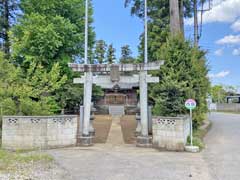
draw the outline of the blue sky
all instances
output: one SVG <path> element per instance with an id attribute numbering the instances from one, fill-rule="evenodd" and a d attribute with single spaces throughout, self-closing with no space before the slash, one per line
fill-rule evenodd
<path id="1" fill-rule="evenodd" d="M 219 84 L 240 86 L 240 0 L 213 0 L 212 10 L 204 14 L 203 34 L 199 45 L 208 52 L 207 56 L 210 69 L 209 75 L 213 84 Z M 97 39 L 104 39 L 108 44 L 112 43 L 117 50 L 117 55 L 119 58 L 120 52 L 120 47 L 126 44 L 129 44 L 135 56 L 138 54 L 137 49 L 139 42 L 139 36 L 143 30 L 143 22 L 136 17 L 130 16 L 130 9 L 124 7 L 124 0 L 93 0 L 94 12 L 94 25 L 97 37 Z M 185 29 L 186 33 L 186 38 L 193 38 L 192 19 L 185 20 L 186 25 Z"/>

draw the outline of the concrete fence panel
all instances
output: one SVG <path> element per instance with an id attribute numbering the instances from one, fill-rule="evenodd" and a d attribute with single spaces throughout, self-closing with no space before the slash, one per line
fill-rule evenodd
<path id="1" fill-rule="evenodd" d="M 153 147 L 165 150 L 180 151 L 184 151 L 184 148 L 187 142 L 187 138 L 190 134 L 190 119 L 186 116 L 187 117 L 183 116 L 184 117 L 154 117 L 153 120 Z"/>
<path id="2" fill-rule="evenodd" d="M 240 112 L 240 104 L 236 103 L 226 104 L 228 103 L 217 103 L 217 111 L 223 111 L 236 112 Z"/>
<path id="3" fill-rule="evenodd" d="M 14 150 L 19 149 L 30 149 L 39 148 L 46 149 L 51 148 L 71 146 L 76 144 L 77 128 L 78 117 L 70 115 L 62 116 L 7 116 L 3 117 L 2 130 L 2 147 L 5 149 L 10 149 Z"/>

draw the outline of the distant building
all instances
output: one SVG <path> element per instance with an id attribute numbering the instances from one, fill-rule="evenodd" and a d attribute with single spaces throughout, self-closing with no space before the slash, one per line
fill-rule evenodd
<path id="1" fill-rule="evenodd" d="M 228 103 L 240 103 L 240 94 L 234 94 L 236 95 L 231 95 L 226 97 L 227 104 Z"/>
<path id="2" fill-rule="evenodd" d="M 138 100 L 137 89 L 130 89 L 126 88 L 128 89 L 115 90 L 105 89 L 104 92 L 104 96 L 100 99 L 96 101 L 95 106 L 97 109 L 97 113 L 102 114 L 114 114 L 118 112 L 112 112 L 114 108 L 114 111 L 125 111 L 121 113 L 119 112 L 121 114 L 135 114 L 137 111 Z"/>

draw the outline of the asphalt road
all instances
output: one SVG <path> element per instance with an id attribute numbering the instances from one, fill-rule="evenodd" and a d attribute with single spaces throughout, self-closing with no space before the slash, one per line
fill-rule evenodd
<path id="1" fill-rule="evenodd" d="M 137 148 L 132 145 L 113 146 L 104 144 L 100 144 L 87 148 L 79 148 L 81 147 L 54 150 L 50 150 L 49 153 L 53 155 L 60 166 L 66 169 L 69 173 L 69 179 L 80 180 L 240 180 L 240 115 L 217 113 L 213 113 L 210 117 L 213 123 L 212 128 L 205 139 L 206 144 L 206 148 L 203 152 L 194 154 L 189 153 L 167 152 L 162 152 L 152 149 L 145 149 Z"/>
<path id="2" fill-rule="evenodd" d="M 205 162 L 207 162 L 209 171 L 214 180 L 240 180 L 240 114 L 211 113 L 210 118 L 213 123 L 212 129 L 209 132 L 205 138 L 205 142 L 207 146 L 205 150 L 202 153 Z"/>

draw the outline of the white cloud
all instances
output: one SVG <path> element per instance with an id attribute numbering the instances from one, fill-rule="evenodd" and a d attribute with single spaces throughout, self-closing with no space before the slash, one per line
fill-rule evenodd
<path id="1" fill-rule="evenodd" d="M 233 31 L 238 32 L 240 31 L 240 19 L 239 19 L 233 23 L 231 27 Z"/>
<path id="2" fill-rule="evenodd" d="M 234 56 L 240 56 L 240 48 L 236 48 L 238 49 L 234 49 L 232 53 Z"/>
<path id="3" fill-rule="evenodd" d="M 210 11 L 206 11 L 203 15 L 203 23 L 222 22 L 234 22 L 240 15 L 240 0 L 213 0 L 213 6 L 211 10 Z M 186 25 L 192 25 L 193 23 L 193 18 L 191 18 L 186 20 Z M 200 12 L 199 14 L 199 20 L 200 18 Z"/>
<path id="4" fill-rule="evenodd" d="M 223 71 L 222 71 L 218 73 L 214 74 L 213 73 L 208 75 L 209 78 L 223 78 L 229 75 L 230 73 L 230 71 L 225 71 L 227 70 Z"/>
<path id="5" fill-rule="evenodd" d="M 222 56 L 223 54 L 223 48 L 217 50 L 213 53 L 217 56 Z"/>
<path id="6" fill-rule="evenodd" d="M 216 40 L 216 44 L 223 45 L 235 45 L 240 44 L 240 35 L 230 35 L 226 36 L 223 38 L 217 41 Z"/>

